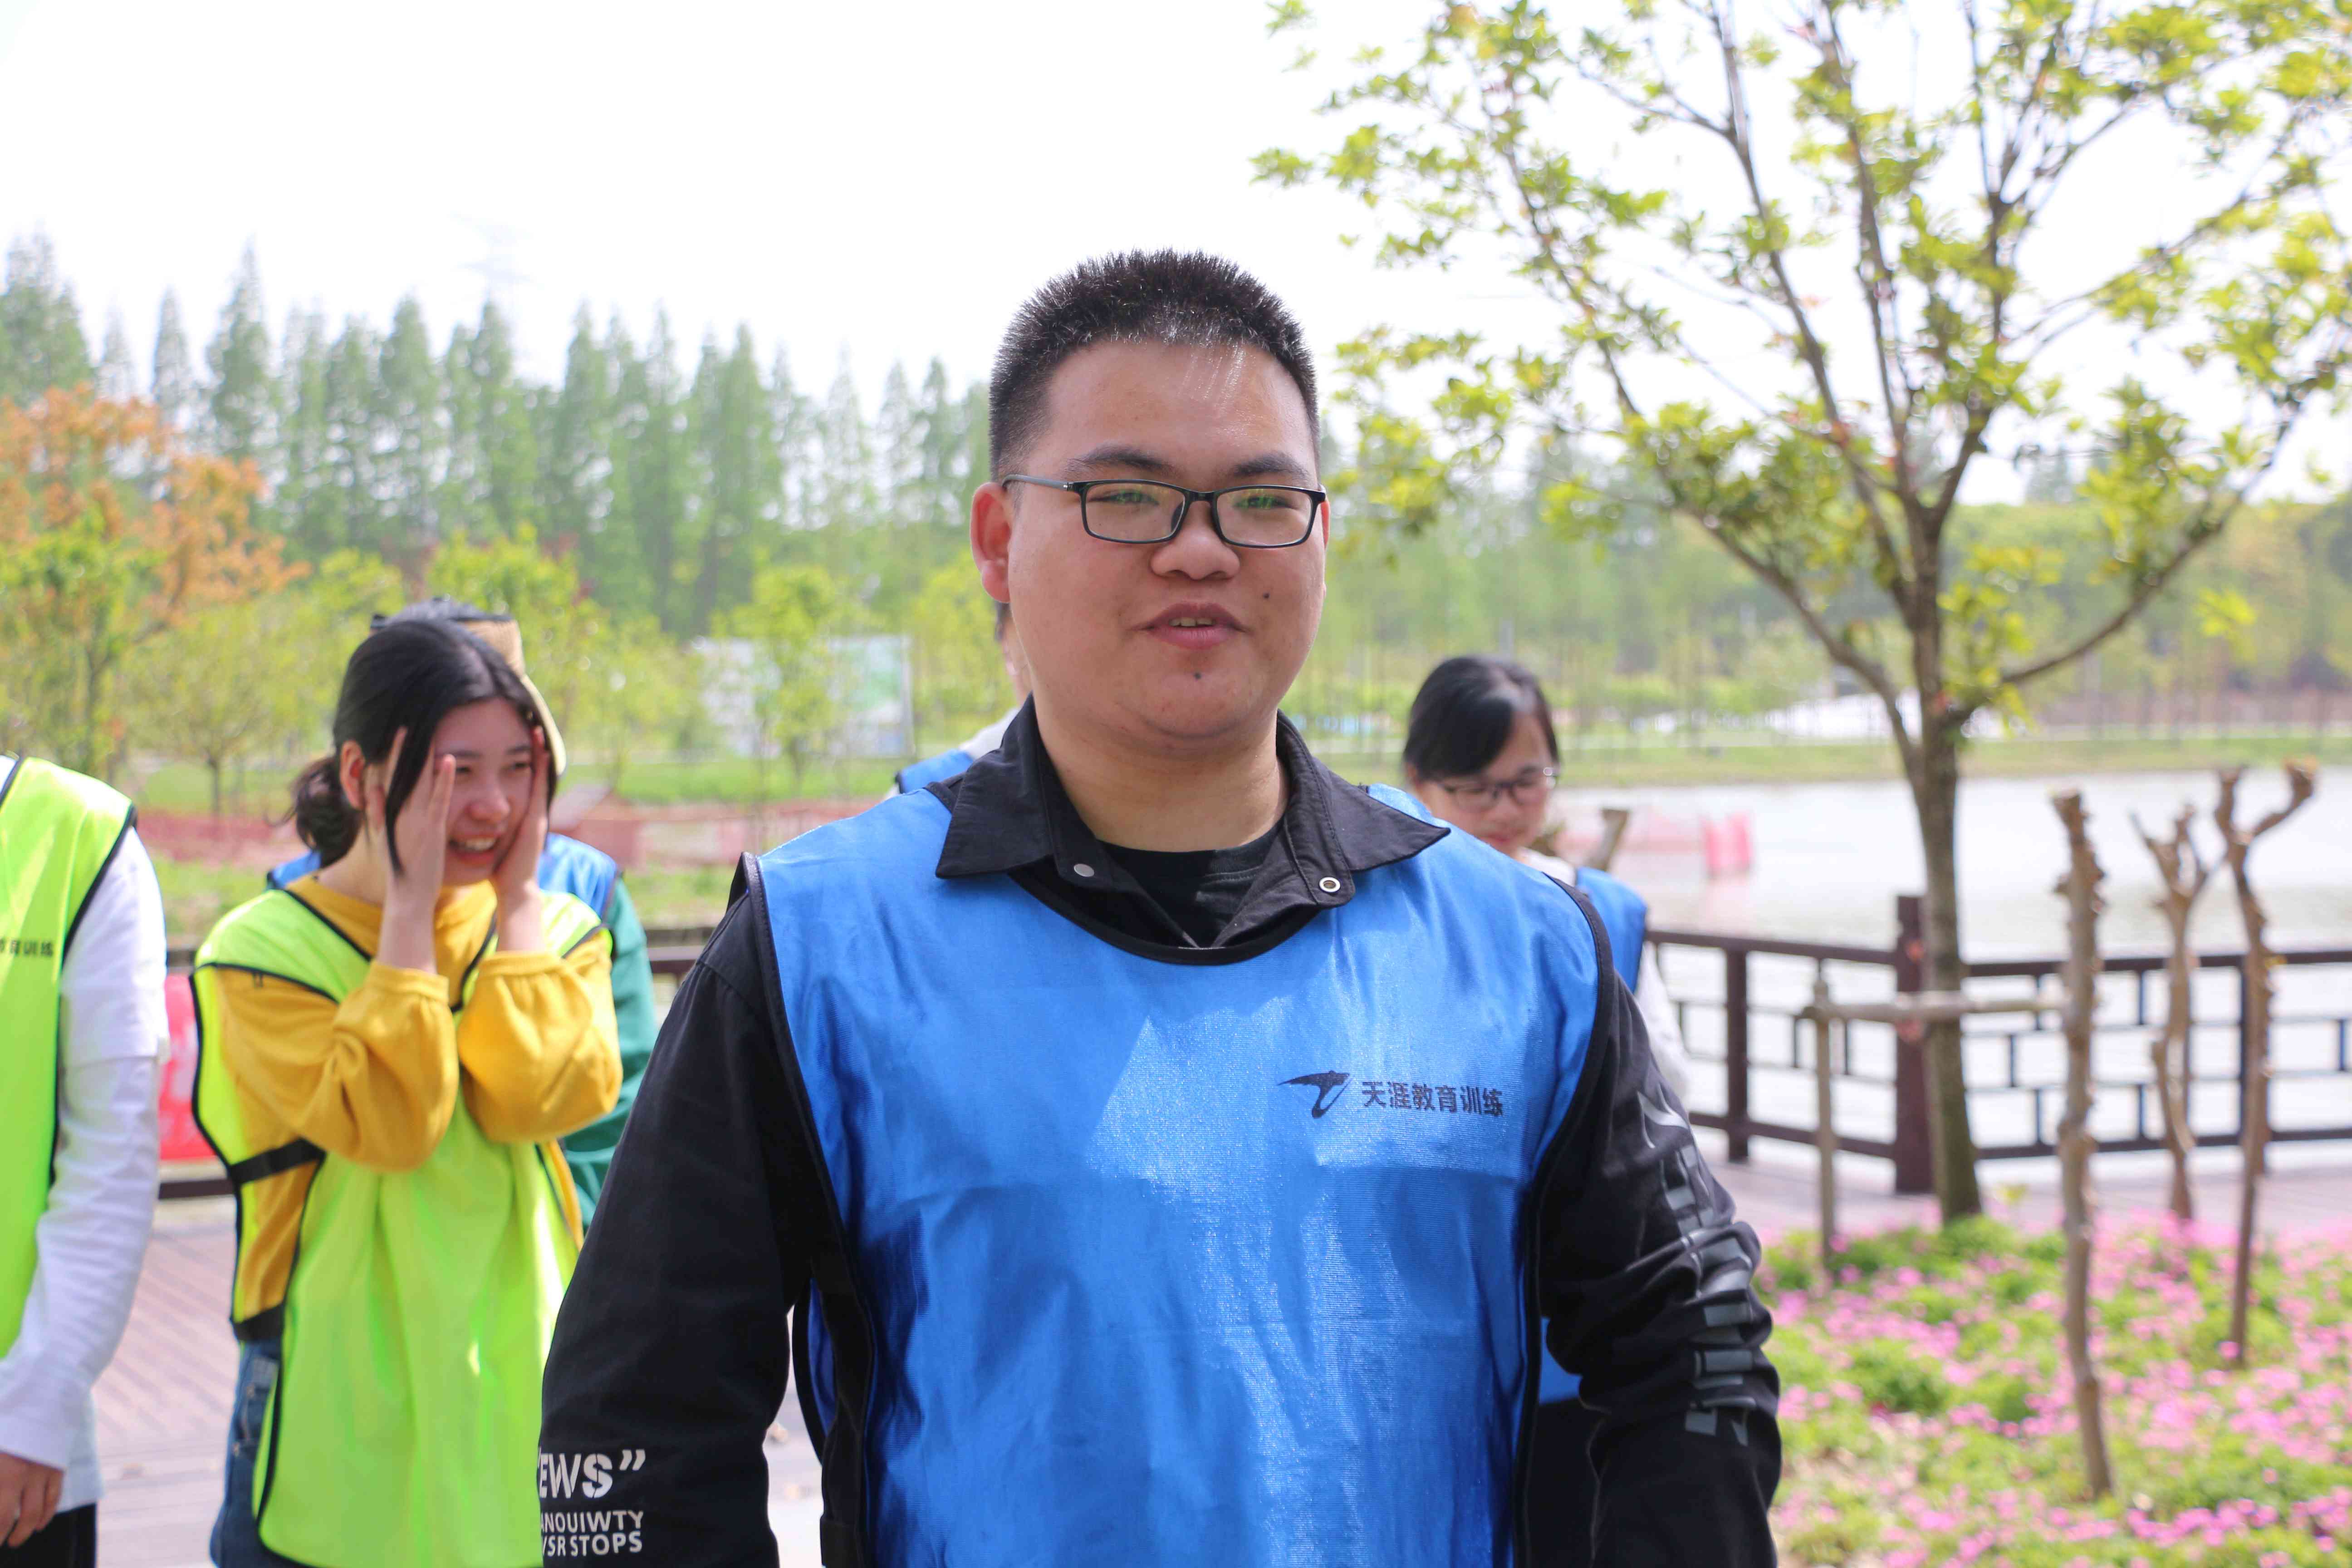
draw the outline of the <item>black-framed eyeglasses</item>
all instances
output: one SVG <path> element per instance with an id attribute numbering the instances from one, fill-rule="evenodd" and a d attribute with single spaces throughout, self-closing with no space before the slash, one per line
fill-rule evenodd
<path id="1" fill-rule="evenodd" d="M 1004 477 L 1003 484 L 1024 483 L 1074 493 L 1079 500 L 1082 526 L 1088 535 L 1110 542 L 1158 543 L 1176 537 L 1192 503 L 1207 502 L 1213 531 L 1228 544 L 1237 548 L 1271 549 L 1298 545 L 1312 534 L 1317 518 L 1328 503 L 1327 491 L 1290 486 L 1244 485 L 1203 491 L 1156 481 L 1127 479 L 1066 481 L 1017 474 Z"/>
<path id="2" fill-rule="evenodd" d="M 1438 781 L 1438 786 L 1457 801 L 1476 809 L 1489 808 L 1499 797 L 1507 795 L 1517 805 L 1528 805 L 1548 796 L 1559 776 L 1557 767 L 1538 767 L 1525 771 L 1511 779 L 1498 782 L 1480 780 L 1459 784 Z"/>

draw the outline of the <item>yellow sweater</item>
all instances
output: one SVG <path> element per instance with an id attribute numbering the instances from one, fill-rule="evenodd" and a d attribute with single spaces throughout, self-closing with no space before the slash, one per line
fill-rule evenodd
<path id="1" fill-rule="evenodd" d="M 571 952 L 481 953 L 496 914 L 495 891 L 485 882 L 462 889 L 435 911 L 436 973 L 372 963 L 362 984 L 338 1004 L 310 988 L 246 972 L 224 977 L 222 1050 L 255 1146 L 268 1148 L 301 1137 L 334 1156 L 388 1172 L 415 1169 L 431 1156 L 449 1125 L 459 1093 L 484 1136 L 494 1142 L 543 1143 L 576 1240 L 580 1226 L 575 1195 L 555 1140 L 606 1113 L 614 1104 L 621 1078 L 606 942 L 584 942 Z M 246 1189 L 251 1241 L 239 1263 L 236 1312 L 239 1320 L 282 1301 L 314 1164 Z M 304 878 L 289 889 L 369 954 L 378 947 L 382 910 Z M 459 1004 L 468 966 L 476 972 L 471 995 Z"/>

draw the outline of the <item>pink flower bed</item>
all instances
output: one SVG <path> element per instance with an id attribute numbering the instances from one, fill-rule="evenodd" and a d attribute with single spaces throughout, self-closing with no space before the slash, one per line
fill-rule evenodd
<path id="1" fill-rule="evenodd" d="M 2294 1238 L 2266 1251 L 2258 1277 L 2249 1370 L 2224 1371 L 2231 1237 L 2217 1230 L 2138 1217 L 2104 1226 L 2094 1270 L 2095 1334 L 2117 1496 L 2095 1501 L 2087 1496 L 2060 1331 L 2062 1242 L 1982 1220 L 1945 1231 L 1896 1231 L 1852 1241 L 1826 1288 L 1801 1235 L 1771 1247 L 1762 1282 L 1775 1310 L 1787 1469 L 1776 1512 L 1784 1562 L 1914 1568 L 1949 1563 L 2061 1568 L 2081 1565 L 2352 1565 L 2352 1227 Z"/>

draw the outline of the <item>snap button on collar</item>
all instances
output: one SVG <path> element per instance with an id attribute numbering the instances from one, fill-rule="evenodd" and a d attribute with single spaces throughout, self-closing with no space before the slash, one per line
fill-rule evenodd
<path id="1" fill-rule="evenodd" d="M 1081 878 L 1092 878 L 1095 874 L 1095 869 L 1091 865 L 1085 863 L 1074 863 L 1072 867 L 1073 873 Z"/>
<path id="2" fill-rule="evenodd" d="M 1342 884 L 1337 877 L 1325 876 L 1318 885 L 1325 894 L 1338 894 L 1341 889 Z"/>

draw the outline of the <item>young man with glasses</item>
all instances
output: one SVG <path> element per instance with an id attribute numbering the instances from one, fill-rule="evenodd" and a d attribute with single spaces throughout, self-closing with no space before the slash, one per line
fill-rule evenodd
<path id="1" fill-rule="evenodd" d="M 772 1562 L 761 1438 L 787 1380 L 787 1315 L 814 1285 L 829 1331 L 824 1367 L 799 1356 L 803 1408 L 823 1459 L 827 1563 L 1488 1565 L 1523 1561 L 1528 1496 L 1549 1481 L 1531 1446 L 1538 1319 L 1602 1412 L 1598 1558 L 1613 1565 L 1766 1564 L 1780 1452 L 1753 1238 L 1704 1166 L 1582 901 L 1428 821 L 1400 794 L 1353 789 L 1321 768 L 1277 711 L 1320 616 L 1327 535 L 1311 365 L 1296 321 L 1255 280 L 1215 258 L 1162 253 L 1094 261 L 1045 287 L 1014 320 L 992 377 L 992 480 L 974 494 L 970 531 L 982 584 L 1017 613 L 1034 690 L 997 751 L 963 773 L 746 862 L 739 899 L 677 999 L 559 1323 L 548 1371 L 541 1475 L 548 1562 L 597 1554 L 684 1565 Z"/>

